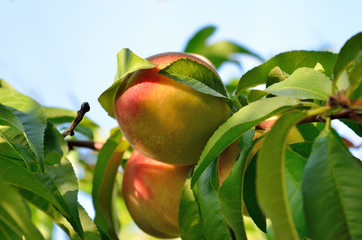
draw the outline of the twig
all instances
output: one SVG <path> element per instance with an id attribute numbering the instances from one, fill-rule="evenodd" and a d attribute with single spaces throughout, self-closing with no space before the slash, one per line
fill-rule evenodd
<path id="1" fill-rule="evenodd" d="M 84 102 L 81 106 L 80 110 L 78 112 L 77 110 L 77 115 L 71 124 L 62 134 L 63 138 L 64 138 L 69 135 L 72 136 L 74 135 L 74 130 L 79 123 L 80 123 L 84 116 L 86 112 L 88 112 L 90 109 L 89 103 L 88 102 Z"/>
<path id="2" fill-rule="evenodd" d="M 74 149 L 74 147 L 83 147 L 88 148 L 94 150 L 100 150 L 104 144 L 103 142 L 86 141 L 82 140 L 67 140 L 68 146 L 70 150 Z"/>

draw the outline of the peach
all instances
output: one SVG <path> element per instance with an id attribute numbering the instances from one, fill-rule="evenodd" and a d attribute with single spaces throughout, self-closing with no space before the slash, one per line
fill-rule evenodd
<path id="1" fill-rule="evenodd" d="M 161 238 L 171 238 L 179 236 L 178 220 L 179 206 L 183 187 L 192 166 L 180 166 L 168 164 L 149 158 L 141 154 L 134 150 L 125 167 L 122 188 L 124 200 L 128 210 L 137 225 L 145 232 L 153 236 Z"/>
<path id="2" fill-rule="evenodd" d="M 178 219 L 180 200 L 184 184 L 193 165 L 183 166 L 168 164 L 149 158 L 134 150 L 126 165 L 123 178 L 122 191 L 125 203 L 130 214 L 138 226 L 145 232 L 153 236 L 160 238 L 171 238 L 179 236 Z M 230 173 L 233 166 L 240 151 L 239 147 L 237 143 L 229 146 L 224 152 L 220 154 L 219 167 L 219 180 L 221 185 Z"/>
<path id="3" fill-rule="evenodd" d="M 157 73 L 160 69 L 180 58 L 188 58 L 203 64 L 216 73 L 212 66 L 196 56 L 190 54 L 180 53 L 164 53 L 147 58 L 150 62 L 155 63 L 158 67 L 151 69 L 145 69 L 139 70 L 130 75 L 129 79 L 125 88 L 118 93 L 115 102 L 115 115 L 120 128 L 122 132 L 134 149 L 151 158 L 167 163 L 179 165 L 186 165 L 195 164 L 198 160 L 201 153 L 208 140 L 216 129 L 230 116 L 230 108 L 224 99 L 210 95 L 202 93 L 185 84 L 180 83 Z"/>

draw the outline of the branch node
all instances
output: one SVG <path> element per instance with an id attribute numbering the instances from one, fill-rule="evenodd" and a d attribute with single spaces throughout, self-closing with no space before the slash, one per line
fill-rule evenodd
<path id="1" fill-rule="evenodd" d="M 89 111 L 90 111 L 90 106 L 88 102 L 84 102 L 81 106 L 81 107 L 79 111 L 77 111 L 77 115 L 74 119 L 72 123 L 70 125 L 62 134 L 63 138 L 64 138 L 69 135 L 72 136 L 74 135 L 74 130 L 76 127 L 82 120 L 85 114 Z"/>

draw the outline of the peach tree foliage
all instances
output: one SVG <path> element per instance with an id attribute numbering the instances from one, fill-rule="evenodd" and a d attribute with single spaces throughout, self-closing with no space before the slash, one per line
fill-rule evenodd
<path id="1" fill-rule="evenodd" d="M 347 41 L 337 54 L 324 51 L 293 51 L 278 54 L 242 75 L 240 79 L 227 83 L 227 94 L 223 87 L 210 81 L 215 76 L 213 72 L 188 59 L 174 62 L 160 70 L 160 73 L 174 80 L 188 85 L 200 92 L 222 98 L 233 108 L 233 115 L 213 133 L 204 149 L 197 164 L 190 173 L 181 197 L 179 221 L 181 239 L 247 239 L 248 232 L 245 227 L 245 210 L 259 229 L 275 239 L 362 239 L 362 163 L 350 153 L 343 140 L 331 126 L 331 121 L 337 118 L 355 132 L 360 137 L 362 133 L 361 124 L 362 33 L 358 33 Z M 117 193 L 118 166 L 123 165 L 132 150 L 118 129 L 113 129 L 109 137 L 97 154 L 97 162 L 95 166 L 85 160 L 80 161 L 86 173 L 84 179 L 78 179 L 75 173 L 72 152 L 68 147 L 70 138 L 63 139 L 61 131 L 68 126 L 76 115 L 76 111 L 45 107 L 14 89 L 6 82 L 0 79 L 0 239 L 46 239 L 44 232 L 39 230 L 40 221 L 35 218 L 39 210 L 49 217 L 43 222 L 51 221 L 60 226 L 71 239 L 121 239 L 120 230 L 119 210 L 116 204 L 121 198 Z M 258 55 L 238 44 L 228 41 L 211 44 L 207 41 L 216 28 L 208 27 L 198 32 L 187 44 L 185 51 L 204 55 L 212 61 L 217 68 L 226 62 L 241 64 L 232 57 L 236 54 L 246 54 L 262 60 Z M 118 54 L 118 70 L 114 83 L 100 95 L 99 102 L 113 118 L 114 99 L 118 90 L 127 80 L 128 75 L 140 69 L 153 68 L 153 64 L 138 56 L 128 49 L 123 49 Z M 220 187 L 218 179 L 218 155 L 236 140 L 242 150 L 229 176 Z M 92 141 L 100 127 L 85 117 L 76 128 L 74 139 Z M 91 193 L 96 214 L 95 219 L 91 219 L 79 203 L 77 196 L 81 185 L 82 190 Z M 271 130 L 263 132 L 257 139 L 253 137 L 260 124 L 276 114 L 278 118 Z M 289 141 L 291 131 L 299 136 L 297 141 Z M 265 86 L 264 90 L 254 89 L 259 85 Z"/>

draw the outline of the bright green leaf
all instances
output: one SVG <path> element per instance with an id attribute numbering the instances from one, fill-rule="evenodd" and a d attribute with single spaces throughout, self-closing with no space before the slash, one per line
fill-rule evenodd
<path id="1" fill-rule="evenodd" d="M 313 68 L 318 62 L 324 67 L 326 76 L 330 76 L 332 72 L 333 67 L 337 57 L 337 55 L 329 52 L 302 51 L 292 51 L 279 54 L 275 56 L 266 62 L 252 69 L 243 75 L 240 80 L 238 86 L 237 95 L 239 95 L 243 89 L 244 89 L 266 83 L 269 74 L 272 69 L 277 66 L 284 71 L 289 74 L 293 73 L 297 69 L 303 67 Z"/>
<path id="2" fill-rule="evenodd" d="M 114 118 L 114 102 L 118 91 L 122 84 L 126 84 L 127 75 L 141 69 L 148 69 L 153 68 L 158 66 L 150 62 L 145 59 L 141 58 L 135 54 L 131 50 L 124 48 L 117 54 L 118 66 L 118 71 L 116 76 L 115 81 L 108 89 L 104 91 L 98 99 L 99 102 L 109 115 Z"/>
<path id="3" fill-rule="evenodd" d="M 10 146 L 9 147 L 11 150 L 0 154 L 5 156 L 14 157 L 15 154 L 17 159 L 18 158 L 19 158 L 23 160 L 29 170 L 31 169 L 31 165 L 34 165 L 37 161 L 38 160 L 34 152 L 34 148 L 29 141 L 27 137 L 24 132 L 20 132 L 17 130 L 13 128 L 6 127 L 6 128 L 2 127 L 1 129 L 0 127 L 0 139 L 4 139 L 8 145 L 4 147 Z"/>
<path id="4" fill-rule="evenodd" d="M 0 79 L 0 88 L 10 89 L 15 90 L 9 83 L 2 79 Z"/>
<path id="5" fill-rule="evenodd" d="M 35 227 L 32 223 L 28 210 L 25 205 L 20 195 L 10 186 L 2 179 L 0 177 L 0 219 L 4 222 L 15 231 L 22 233 L 27 239 L 33 239 L 35 240 L 40 239 L 44 239 L 40 233 Z"/>
<path id="6" fill-rule="evenodd" d="M 238 53 L 250 55 L 262 61 L 264 60 L 257 54 L 249 50 L 245 47 L 233 42 L 229 41 L 220 41 L 213 44 L 208 44 L 207 39 L 215 32 L 216 28 L 213 26 L 207 26 L 195 34 L 189 41 L 184 51 L 190 53 L 196 53 L 201 55 L 207 58 L 214 64 L 217 69 L 225 62 L 232 62 L 238 64 L 239 66 L 240 62 L 232 58 L 233 54 L 237 54 Z"/>
<path id="7" fill-rule="evenodd" d="M 1 125 L 6 126 L 8 126 L 13 129 L 14 132 L 18 133 L 23 132 L 25 131 L 23 126 L 22 124 L 15 114 L 14 114 L 7 108 L 4 105 L 0 104 L 0 127 Z"/>
<path id="8" fill-rule="evenodd" d="M 361 226 L 362 220 L 362 206 L 361 202 L 362 196 L 362 164 L 359 159 L 354 158 L 345 146 L 342 141 L 335 136 L 327 124 L 325 129 L 316 140 L 313 146 L 313 151 L 307 162 L 304 173 L 302 184 L 304 203 L 304 207 L 309 231 L 312 239 L 362 239 L 362 230 Z"/>
<path id="9" fill-rule="evenodd" d="M 194 186 L 201 175 L 212 161 L 217 158 L 224 149 L 247 131 L 266 119 L 288 108 L 298 105 L 299 101 L 293 98 L 285 97 L 275 97 L 260 100 L 252 103 L 242 108 L 232 116 L 216 130 L 209 140 L 202 153 L 199 161 L 196 167 L 191 181 L 191 185 Z"/>
<path id="10" fill-rule="evenodd" d="M 122 134 L 118 129 L 112 133 L 112 134 L 99 152 L 96 166 L 94 171 L 92 195 L 93 203 L 96 213 L 95 222 L 102 232 L 113 239 L 117 238 L 118 221 L 115 217 L 114 212 L 115 208 L 114 198 L 116 197 L 113 193 L 118 168 L 122 160 L 123 154 L 128 148 L 129 144 L 122 140 Z"/>
<path id="11" fill-rule="evenodd" d="M 247 100 L 249 104 L 258 100 L 266 96 L 267 94 L 268 96 L 268 93 L 264 91 L 260 90 L 253 89 L 249 91 L 248 90 L 247 99 Z"/>
<path id="12" fill-rule="evenodd" d="M 217 27 L 211 26 L 207 26 L 198 31 L 188 42 L 186 47 L 185 48 L 184 52 L 192 53 L 196 53 L 203 49 L 206 45 L 206 40 L 215 32 L 216 28 Z"/>
<path id="13" fill-rule="evenodd" d="M 271 219 L 276 239 L 296 240 L 299 239 L 289 206 L 285 178 L 285 160 L 286 140 L 289 130 L 299 122 L 306 115 L 300 112 L 291 112 L 281 116 L 274 125 L 265 139 L 262 147 L 259 152 L 257 164 L 257 194 L 259 202 L 266 216 Z"/>
<path id="14" fill-rule="evenodd" d="M 331 80 L 322 73 L 313 69 L 304 67 L 298 69 L 294 72 L 286 79 L 282 82 L 276 83 L 268 87 L 265 91 L 279 96 L 286 96 L 293 97 L 301 99 L 311 99 L 326 100 L 332 93 L 332 84 Z"/>
<path id="15" fill-rule="evenodd" d="M 44 174 L 39 173 L 35 175 L 26 170 L 25 166 L 21 162 L 5 158 L 0 158 L 0 176 L 11 185 L 18 188 L 23 197 L 44 211 L 49 215 L 54 215 L 54 213 L 47 213 L 55 210 L 56 209 L 57 214 L 60 214 L 66 218 L 80 236 L 83 236 L 83 231 L 79 221 L 77 196 L 78 190 L 78 182 L 70 162 L 64 157 L 61 162 L 55 166 L 46 166 L 45 169 Z M 52 209 L 48 207 L 52 205 Z"/>

